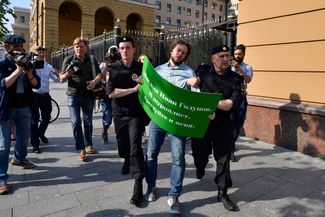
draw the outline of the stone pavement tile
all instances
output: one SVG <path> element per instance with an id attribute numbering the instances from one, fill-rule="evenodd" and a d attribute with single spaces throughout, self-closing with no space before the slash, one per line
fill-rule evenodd
<path id="1" fill-rule="evenodd" d="M 15 192 L 14 185 L 13 185 L 10 193 L 6 195 L 1 195 L 0 198 L 0 210 L 6 210 L 11 208 L 23 206 L 30 203 L 29 202 L 28 193 L 26 192 Z"/>
<path id="2" fill-rule="evenodd" d="M 294 203 L 282 212 L 275 216 L 278 217 L 288 216 L 293 217 L 324 217 L 325 211 L 325 198 L 324 196 L 319 194 L 314 193 L 309 195 L 305 196 L 305 198 L 299 200 Z"/>
<path id="3" fill-rule="evenodd" d="M 241 186 L 237 189 L 235 188 L 231 188 L 229 192 L 230 198 L 234 200 L 234 202 L 237 202 L 237 205 L 240 206 L 247 203 L 252 201 L 260 197 L 265 194 L 266 194 L 275 189 L 279 186 L 287 182 L 285 181 L 269 175 L 266 176 L 260 177 L 248 183 Z"/>
<path id="4" fill-rule="evenodd" d="M 36 203 L 36 202 L 48 200 L 56 198 L 61 196 L 56 185 L 47 185 L 43 186 L 34 186 L 36 187 L 28 192 L 30 203 Z"/>
<path id="5" fill-rule="evenodd" d="M 241 208 L 247 208 L 253 210 L 258 210 L 265 215 L 270 216 L 274 216 L 281 212 L 295 203 L 305 196 L 311 192 L 306 189 L 304 189 L 292 183 L 288 183 L 284 185 L 282 185 L 278 188 L 250 202 Z"/>
<path id="6" fill-rule="evenodd" d="M 58 212 L 63 211 L 70 208 L 80 206 L 80 204 L 75 194 L 71 194 L 69 195 L 62 196 L 54 199 L 37 202 L 35 203 L 17 207 L 13 209 L 13 217 L 37 217 L 55 213 Z"/>
<path id="7" fill-rule="evenodd" d="M 65 212 L 67 211 L 62 211 L 60 212 L 56 212 L 52 214 L 41 216 L 44 217 L 68 217 L 67 213 Z"/>
<path id="8" fill-rule="evenodd" d="M 12 217 L 12 209 L 7 209 L 3 210 L 0 210 L 0 216 L 3 217 Z"/>

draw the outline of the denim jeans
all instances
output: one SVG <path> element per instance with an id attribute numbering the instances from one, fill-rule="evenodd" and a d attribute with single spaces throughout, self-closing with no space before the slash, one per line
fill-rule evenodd
<path id="1" fill-rule="evenodd" d="M 95 100 L 90 98 L 86 96 L 68 96 L 68 104 L 70 116 L 71 126 L 72 124 L 73 136 L 74 136 L 76 149 L 78 152 L 85 149 L 85 147 L 94 145 L 92 143 L 92 138 L 93 124 L 92 126 L 93 110 Z M 82 130 L 81 120 L 81 111 L 82 109 L 83 118 L 84 134 Z"/>
<path id="2" fill-rule="evenodd" d="M 25 161 L 27 154 L 27 149 L 30 136 L 31 126 L 31 110 L 28 106 L 23 108 L 13 109 L 11 110 L 10 119 L 7 121 L 0 121 L 0 184 L 3 184 L 9 177 L 7 173 L 8 168 L 9 158 L 11 139 L 11 129 L 12 121 L 16 126 L 16 141 L 14 149 L 14 154 L 13 159 L 17 161 L 17 162 L 21 162 Z"/>
<path id="3" fill-rule="evenodd" d="M 112 123 L 112 109 L 111 100 L 103 99 L 102 99 L 100 103 L 101 103 L 101 107 L 103 114 L 102 119 L 103 131 L 106 132 Z"/>
<path id="4" fill-rule="evenodd" d="M 233 110 L 232 114 L 234 126 L 234 139 L 237 140 L 240 134 L 241 129 L 244 124 L 246 116 L 247 108 L 248 104 L 246 96 L 245 96 L 240 106 L 237 108 Z"/>
<path id="5" fill-rule="evenodd" d="M 171 185 L 171 189 L 169 193 L 169 196 L 177 197 L 181 194 L 184 176 L 185 170 L 185 153 L 186 137 L 183 137 L 172 134 L 170 134 L 171 144 L 171 151 L 172 163 L 170 183 Z M 159 127 L 151 120 L 149 127 L 149 135 L 147 151 L 146 174 L 146 179 L 149 189 L 153 188 L 156 184 L 157 174 L 157 162 L 159 153 L 167 132 Z"/>

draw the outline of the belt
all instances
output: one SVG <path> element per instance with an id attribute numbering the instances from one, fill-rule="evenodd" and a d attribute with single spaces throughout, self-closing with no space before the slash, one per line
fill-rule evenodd
<path id="1" fill-rule="evenodd" d="M 43 93 L 39 93 L 35 92 L 33 93 L 37 94 L 41 96 L 44 96 L 49 94 L 49 92 Z"/>

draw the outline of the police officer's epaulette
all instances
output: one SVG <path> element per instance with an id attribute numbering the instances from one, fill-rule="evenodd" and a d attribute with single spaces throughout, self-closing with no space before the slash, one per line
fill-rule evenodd
<path id="1" fill-rule="evenodd" d="M 202 64 L 199 64 L 195 71 L 196 75 L 199 76 L 201 76 L 199 75 L 209 70 L 211 66 L 211 65 L 204 63 L 200 63 Z"/>

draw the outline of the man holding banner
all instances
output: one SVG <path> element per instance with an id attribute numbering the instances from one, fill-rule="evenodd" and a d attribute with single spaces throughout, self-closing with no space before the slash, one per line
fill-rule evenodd
<path id="1" fill-rule="evenodd" d="M 156 68 L 157 73 L 161 76 L 166 83 L 170 83 L 178 87 L 195 91 L 200 91 L 196 88 L 200 81 L 191 68 L 184 64 L 191 51 L 191 46 L 187 43 L 181 40 L 175 40 L 170 47 L 170 58 L 168 62 Z M 157 160 L 161 147 L 164 142 L 165 136 L 169 132 L 162 128 L 155 122 L 155 118 L 160 115 L 162 118 L 167 117 L 160 111 L 155 109 L 154 105 L 148 104 L 151 106 L 150 109 L 155 111 L 155 116 L 151 116 L 152 120 L 149 126 L 149 135 L 147 153 L 147 163 L 146 161 L 147 168 L 146 179 L 148 186 L 145 197 L 147 201 L 152 201 L 156 200 L 156 189 L 157 167 Z M 172 133 L 170 135 L 171 145 L 172 165 L 170 182 L 171 184 L 171 189 L 169 193 L 169 198 L 167 202 L 170 208 L 170 212 L 173 214 L 180 214 L 181 212 L 178 199 L 181 193 L 185 169 L 185 152 L 186 136 L 177 135 Z M 165 94 L 161 91 L 158 98 L 162 99 L 167 103 L 176 105 L 171 99 L 167 98 Z M 174 114 L 177 113 L 170 110 L 170 107 L 159 104 L 160 109 L 169 111 Z M 158 90 L 154 90 L 153 94 L 158 93 Z M 154 82 L 150 85 L 155 86 Z M 166 88 L 167 91 L 170 88 Z"/>
<path id="2" fill-rule="evenodd" d="M 204 175 L 209 156 L 212 152 L 217 164 L 216 176 L 214 180 L 218 187 L 218 200 L 222 202 L 225 208 L 231 211 L 237 210 L 236 206 L 229 198 L 227 194 L 227 189 L 232 186 L 232 181 L 230 175 L 230 154 L 235 142 L 233 135 L 234 129 L 231 117 L 231 110 L 238 107 L 240 105 L 243 98 L 243 93 L 242 89 L 243 85 L 243 78 L 230 69 L 230 54 L 228 46 L 219 46 L 213 48 L 211 54 L 212 65 L 207 65 L 201 64 L 196 71 L 201 80 L 200 89 L 203 92 L 220 93 L 224 94 L 215 111 L 215 118 L 211 121 L 203 139 L 192 139 L 192 148 L 195 167 L 196 165 L 196 175 L 198 179 L 202 179 Z"/>

